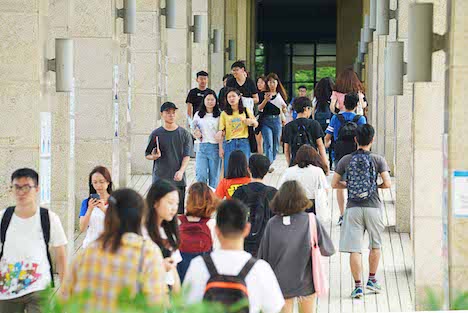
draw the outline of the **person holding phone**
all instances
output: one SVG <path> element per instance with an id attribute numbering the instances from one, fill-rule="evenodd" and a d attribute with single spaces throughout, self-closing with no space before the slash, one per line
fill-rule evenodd
<path id="1" fill-rule="evenodd" d="M 82 201 L 80 212 L 79 223 L 80 231 L 82 232 L 86 231 L 86 235 L 82 247 L 85 248 L 91 243 L 95 241 L 102 233 L 104 229 L 104 219 L 108 206 L 108 201 L 109 197 L 112 192 L 112 179 L 109 171 L 106 167 L 98 166 L 93 169 L 89 175 L 89 192 L 90 196 Z"/>

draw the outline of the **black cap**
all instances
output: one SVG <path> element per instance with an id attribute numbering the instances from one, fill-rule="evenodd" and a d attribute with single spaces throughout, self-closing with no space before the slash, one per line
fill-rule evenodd
<path id="1" fill-rule="evenodd" d="M 173 109 L 177 110 L 178 109 L 174 103 L 170 102 L 166 102 L 164 103 L 163 103 L 160 109 L 160 112 L 163 112 L 169 109 Z"/>
<path id="2" fill-rule="evenodd" d="M 199 76 L 204 76 L 208 77 L 209 76 L 207 72 L 205 71 L 199 71 L 199 73 L 198 71 L 196 75 L 198 79 Z"/>

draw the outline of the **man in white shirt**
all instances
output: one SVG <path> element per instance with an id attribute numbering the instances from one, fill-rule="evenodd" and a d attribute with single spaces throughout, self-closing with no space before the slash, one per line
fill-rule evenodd
<path id="1" fill-rule="evenodd" d="M 244 245 L 244 238 L 250 233 L 250 225 L 247 221 L 248 208 L 238 200 L 225 200 L 219 206 L 217 210 L 217 224 L 215 230 L 221 246 L 221 249 L 214 251 L 210 255 L 216 269 L 219 274 L 224 275 L 237 276 L 246 264 L 252 257 L 250 253 L 243 251 Z M 280 312 L 284 305 L 284 299 L 276 277 L 273 271 L 268 263 L 262 260 L 256 260 L 254 265 L 245 277 L 245 282 L 247 289 L 249 304 L 249 313 L 256 313 L 261 312 L 268 313 L 276 313 Z M 205 288 L 210 277 L 205 261 L 202 257 L 196 257 L 191 263 L 184 280 L 184 286 L 188 289 L 187 299 L 188 303 L 194 303 L 202 301 L 205 293 Z"/>
<path id="2" fill-rule="evenodd" d="M 59 275 L 62 280 L 66 270 L 66 248 L 67 240 L 59 218 L 56 214 L 45 209 L 40 209 L 37 202 L 37 197 L 40 191 L 38 186 L 39 178 L 37 172 L 31 169 L 25 168 L 14 171 L 11 178 L 11 188 L 16 201 L 16 205 L 0 212 L 0 218 L 2 226 L 2 244 L 0 259 L 0 312 L 5 313 L 40 313 L 40 299 L 39 292 L 47 288 L 53 280 L 51 276 L 51 267 L 47 251 L 47 245 L 54 248 L 55 258 Z M 47 225 L 45 230 L 43 225 Z"/>

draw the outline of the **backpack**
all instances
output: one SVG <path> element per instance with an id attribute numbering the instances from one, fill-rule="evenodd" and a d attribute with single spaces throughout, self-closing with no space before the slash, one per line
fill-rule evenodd
<path id="1" fill-rule="evenodd" d="M 359 150 L 352 154 L 350 162 L 346 169 L 347 177 L 347 181 L 348 199 L 356 202 L 360 202 L 370 198 L 373 193 L 377 190 L 377 174 L 371 155 L 361 150 Z"/>
<path id="2" fill-rule="evenodd" d="M 315 145 L 310 137 L 309 133 L 308 133 L 305 125 L 303 124 L 298 124 L 297 127 L 297 132 L 295 136 L 293 137 L 292 150 L 294 156 L 296 153 L 302 145 L 309 145 L 313 147 L 315 147 Z"/>
<path id="3" fill-rule="evenodd" d="M 40 214 L 41 226 L 46 247 L 47 258 L 50 266 L 51 284 L 53 289 L 55 287 L 54 280 L 53 264 L 51 258 L 49 249 L 50 235 L 50 222 L 49 213 L 48 209 L 40 207 Z M 5 211 L 1 221 L 0 228 L 0 241 L 2 245 L 0 252 L 0 261 L 3 256 L 4 250 L 4 246 L 6 239 L 6 234 L 13 215 L 16 207 L 8 207 Z"/>
<path id="4" fill-rule="evenodd" d="M 237 304 L 242 305 L 242 309 L 234 311 L 237 313 L 248 313 L 249 311 L 248 292 L 245 279 L 257 260 L 253 257 L 250 258 L 241 270 L 237 276 L 223 275 L 218 273 L 212 259 L 210 253 L 202 256 L 210 275 L 210 277 L 205 288 L 205 292 L 203 300 L 213 302 L 217 302 L 229 307 Z M 229 310 L 227 311 L 231 312 L 233 311 Z"/>
<path id="5" fill-rule="evenodd" d="M 273 189 L 267 186 L 260 192 L 253 190 L 250 184 L 240 187 L 244 193 L 241 198 L 238 191 L 232 197 L 238 199 L 248 206 L 249 210 L 248 216 L 248 220 L 251 225 L 251 229 L 249 234 L 244 241 L 244 250 L 250 253 L 254 256 L 256 256 L 267 224 L 272 215 L 269 206 L 269 201 L 266 194 Z"/>
<path id="6" fill-rule="evenodd" d="M 347 121 L 342 114 L 338 114 L 337 117 L 341 125 L 338 132 L 338 138 L 335 144 L 335 154 L 336 160 L 340 160 L 343 156 L 351 153 L 357 150 L 357 146 L 355 142 L 354 139 L 356 135 L 356 131 L 358 126 L 357 123 L 361 116 L 362 115 L 357 115 L 351 120 Z"/>
<path id="7" fill-rule="evenodd" d="M 210 220 L 207 218 L 203 218 L 197 222 L 189 222 L 185 215 L 180 215 L 179 220 L 181 221 L 181 225 L 179 226 L 180 236 L 180 244 L 179 248 L 180 252 L 189 253 L 201 253 L 211 251 L 213 243 L 212 241 L 211 232 L 206 223 Z"/>
<path id="8" fill-rule="evenodd" d="M 332 114 L 329 108 L 327 107 L 328 108 L 324 111 L 319 111 L 318 109 L 315 113 L 314 118 L 321 126 L 323 131 L 325 131 L 329 124 Z"/>

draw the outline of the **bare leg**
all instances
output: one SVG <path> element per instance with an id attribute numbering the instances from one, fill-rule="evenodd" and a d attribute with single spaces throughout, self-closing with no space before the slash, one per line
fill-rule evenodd
<path id="1" fill-rule="evenodd" d="M 304 298 L 299 301 L 299 312 L 302 313 L 315 313 L 316 309 L 316 295 L 315 293 L 311 295 Z"/>
<path id="2" fill-rule="evenodd" d="M 285 305 L 282 310 L 282 313 L 293 313 L 294 309 L 294 298 L 289 298 L 291 299 L 285 299 Z"/>
<path id="3" fill-rule="evenodd" d="M 359 253 L 351 253 L 350 256 L 350 263 L 352 275 L 355 281 L 360 280 L 361 280 L 361 254 Z"/>
<path id="4" fill-rule="evenodd" d="M 379 249 L 371 249 L 369 256 L 369 269 L 370 273 L 376 273 L 377 271 L 381 255 L 381 250 Z"/>
<path id="5" fill-rule="evenodd" d="M 343 216 L 344 214 L 345 205 L 345 201 L 344 190 L 342 189 L 338 189 L 336 190 L 337 194 L 337 200 L 340 212 L 340 215 Z"/>
<path id="6" fill-rule="evenodd" d="M 263 138 L 261 133 L 255 135 L 257 143 L 257 151 L 258 149 L 257 153 L 262 154 L 263 154 Z"/>

